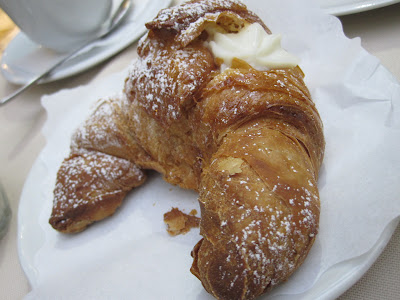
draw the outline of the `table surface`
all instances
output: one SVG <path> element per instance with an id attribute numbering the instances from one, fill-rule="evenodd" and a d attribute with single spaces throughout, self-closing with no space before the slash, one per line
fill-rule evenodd
<path id="1" fill-rule="evenodd" d="M 7 233 L 0 242 L 0 293 L 2 299 L 22 299 L 30 290 L 29 284 L 20 266 L 17 251 L 17 215 L 19 200 L 24 182 L 33 163 L 45 144 L 45 140 L 41 133 L 41 129 L 46 119 L 46 114 L 40 103 L 41 95 L 53 93 L 61 89 L 72 88 L 100 79 L 125 68 L 133 58 L 137 45 L 132 45 L 113 58 L 77 76 L 55 82 L 37 86 L 32 88 L 0 109 L 0 179 L 6 190 L 12 211 L 12 217 Z M 340 17 L 345 34 L 350 38 L 361 37 L 363 47 L 372 54 L 380 59 L 381 63 L 400 80 L 400 4 L 395 4 L 390 6 L 356 14 Z M 341 296 L 340 299 L 399 299 L 400 291 L 400 225 L 385 250 L 375 263 L 360 280 Z M 0 96 L 5 96 L 17 88 L 0 76 Z"/>

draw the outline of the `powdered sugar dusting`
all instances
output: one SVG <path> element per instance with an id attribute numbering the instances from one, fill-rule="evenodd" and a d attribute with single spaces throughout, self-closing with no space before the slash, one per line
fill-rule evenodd
<path id="1" fill-rule="evenodd" d="M 90 203 L 94 205 L 97 201 L 101 201 L 106 195 L 117 194 L 129 189 L 132 184 L 144 179 L 143 173 L 133 164 L 126 160 L 97 152 L 81 150 L 81 154 L 73 154 L 67 159 L 63 163 L 58 173 L 56 186 L 54 192 L 54 200 L 55 216 L 63 216 L 65 212 Z"/>
<path id="2" fill-rule="evenodd" d="M 241 173 L 222 172 L 223 176 L 215 174 L 211 176 L 217 178 L 212 185 L 202 189 L 200 198 L 204 205 L 218 205 L 221 209 L 211 208 L 219 214 L 221 237 L 226 235 L 230 245 L 225 255 L 227 264 L 234 256 L 238 257 L 235 262 L 239 270 L 243 270 L 238 278 L 244 278 L 255 285 L 266 288 L 277 284 L 290 275 L 302 260 L 318 230 L 319 212 L 319 199 L 314 176 L 310 169 L 309 157 L 302 150 L 302 146 L 275 129 L 274 123 L 263 123 L 263 121 L 254 121 L 226 136 L 222 147 L 217 151 L 222 153 L 212 161 L 210 169 L 219 169 L 225 160 L 232 160 L 229 155 L 246 162 L 241 165 Z M 236 288 L 237 279 L 228 275 L 228 270 L 222 268 L 219 274 L 221 280 L 230 281 L 229 285 L 232 291 Z"/>
<path id="3" fill-rule="evenodd" d="M 152 23 L 158 24 L 159 27 L 164 27 L 178 31 L 191 25 L 195 21 L 201 18 L 206 14 L 214 11 L 225 10 L 231 10 L 244 9 L 245 6 L 239 1 L 231 0 L 233 1 L 219 0 L 213 0 L 211 1 L 206 1 L 187 3 L 183 6 L 177 6 L 162 10 L 153 21 Z"/>
<path id="4" fill-rule="evenodd" d="M 195 94 L 208 78 L 212 69 L 215 68 L 213 59 L 208 50 L 199 45 L 190 46 L 183 49 L 178 49 L 172 50 L 170 46 L 155 40 L 144 40 L 141 46 L 143 55 L 136 62 L 130 73 L 126 86 L 127 94 L 130 95 L 130 101 L 137 100 L 144 109 L 156 119 L 166 124 L 168 124 L 180 118 L 185 108 L 193 103 Z"/>
<path id="5" fill-rule="evenodd" d="M 86 121 L 86 122 L 76 129 L 72 139 L 72 149 L 77 149 L 81 147 L 90 148 L 96 145 L 97 148 L 105 149 L 109 147 L 122 147 L 121 140 L 117 138 L 120 131 L 121 131 L 117 124 L 118 120 L 118 111 L 123 100 L 120 99 L 126 99 L 124 94 L 120 93 L 121 94 L 100 100 L 96 109 Z"/>

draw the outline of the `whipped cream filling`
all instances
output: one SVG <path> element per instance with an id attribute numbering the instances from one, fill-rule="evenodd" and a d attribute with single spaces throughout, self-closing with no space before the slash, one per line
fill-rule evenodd
<path id="1" fill-rule="evenodd" d="M 298 58 L 284 50 L 281 46 L 281 34 L 268 34 L 261 25 L 257 23 L 247 25 L 237 33 L 222 33 L 211 27 L 207 29 L 210 36 L 208 46 L 212 52 L 217 61 L 222 61 L 222 69 L 230 67 L 234 58 L 240 59 L 246 62 L 258 70 L 267 70 L 273 68 L 289 68 L 297 66 L 299 62 Z"/>

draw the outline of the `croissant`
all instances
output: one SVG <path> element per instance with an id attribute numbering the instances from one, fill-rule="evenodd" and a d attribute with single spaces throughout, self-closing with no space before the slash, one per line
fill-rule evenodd
<path id="1" fill-rule="evenodd" d="M 286 280 L 304 261 L 315 239 L 318 229 L 320 207 L 317 180 L 324 153 L 324 142 L 322 122 L 303 79 L 304 75 L 298 66 L 273 67 L 261 70 L 240 58 L 233 58 L 229 67 L 216 57 L 210 47 L 210 38 L 214 32 L 237 34 L 252 24 L 258 24 L 264 33 L 271 34 L 265 24 L 242 3 L 234 1 L 203 0 L 189 2 L 161 11 L 154 20 L 145 25 L 149 30 L 138 46 L 138 58 L 131 66 L 122 95 L 101 101 L 97 109 L 73 135 L 70 155 L 62 164 L 58 172 L 50 223 L 57 230 L 68 233 L 81 231 L 91 223 L 112 214 L 121 203 L 127 192 L 145 181 L 144 169 L 159 171 L 167 182 L 198 191 L 201 211 L 200 233 L 202 238 L 192 251 L 193 261 L 191 272 L 198 277 L 207 291 L 218 299 L 253 299 Z"/>

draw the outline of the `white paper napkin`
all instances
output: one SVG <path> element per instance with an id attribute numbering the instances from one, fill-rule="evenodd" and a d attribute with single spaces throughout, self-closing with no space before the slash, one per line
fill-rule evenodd
<path id="1" fill-rule="evenodd" d="M 306 76 L 306 81 L 323 120 L 326 140 L 326 152 L 319 182 L 321 205 L 320 232 L 307 260 L 288 282 L 271 292 L 270 297 L 281 295 L 298 299 L 295 295 L 310 289 L 322 274 L 334 266 L 367 253 L 379 239 L 386 226 L 400 215 L 399 155 L 400 145 L 400 85 L 392 75 L 372 56 L 361 47 L 359 39 L 348 40 L 344 35 L 339 20 L 325 14 L 309 0 L 272 0 L 266 1 L 248 0 L 249 8 L 257 12 L 274 33 L 283 33 L 284 47 L 301 58 L 301 66 Z M 125 71 L 100 82 L 94 82 L 76 89 L 63 91 L 43 98 L 43 104 L 48 112 L 48 120 L 43 131 L 48 143 L 39 158 L 47 168 L 47 178 L 38 178 L 38 183 L 43 189 L 43 197 L 30 203 L 22 200 L 21 205 L 40 205 L 42 208 L 37 227 L 32 227 L 31 233 L 44 236 L 42 245 L 35 253 L 33 261 L 29 262 L 34 271 L 33 289 L 26 299 L 211 299 L 199 282 L 189 271 L 191 263 L 190 251 L 200 237 L 197 229 L 183 236 L 169 237 L 163 223 L 163 214 L 173 207 L 179 207 L 187 212 L 198 207 L 195 193 L 179 189 L 164 182 L 159 175 L 152 173 L 147 183 L 130 193 L 124 204 L 114 216 L 91 227 L 81 234 L 68 236 L 57 233 L 48 224 L 52 201 L 52 191 L 57 170 L 63 158 L 67 155 L 71 133 L 88 114 L 97 98 L 121 92 Z"/>

